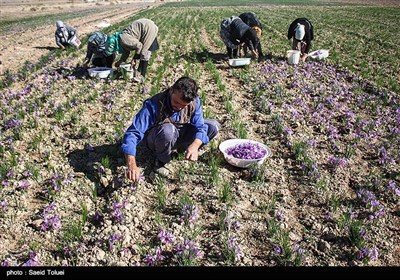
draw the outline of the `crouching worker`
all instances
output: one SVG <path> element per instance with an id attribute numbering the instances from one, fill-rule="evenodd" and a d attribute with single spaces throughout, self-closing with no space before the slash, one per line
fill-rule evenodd
<path id="1" fill-rule="evenodd" d="M 107 56 L 105 53 L 107 39 L 107 35 L 101 32 L 96 31 L 90 34 L 88 40 L 86 56 L 85 61 L 83 67 L 87 68 L 90 60 L 94 66 L 99 67 L 106 67 L 111 68 L 115 58 L 116 54 L 114 53 Z"/>
<path id="2" fill-rule="evenodd" d="M 130 51 L 135 51 L 135 54 L 132 59 L 131 62 L 132 69 L 134 69 L 136 65 L 136 60 L 140 59 L 137 71 L 140 73 L 139 76 L 135 77 L 134 81 L 143 83 L 146 75 L 148 65 L 152 52 L 153 52 L 160 48 L 157 39 L 158 27 L 152 20 L 143 18 L 133 22 L 133 23 L 123 30 L 119 35 L 119 42 L 122 49 L 122 54 L 120 59 L 115 64 L 116 67 L 119 67 L 121 63 L 126 61 L 130 55 Z"/>
<path id="3" fill-rule="evenodd" d="M 122 145 L 122 151 L 124 152 L 127 164 L 127 177 L 135 182 L 139 180 L 141 174 L 135 159 L 137 144 L 143 139 L 150 150 L 154 153 L 155 157 L 154 172 L 167 177 L 171 172 L 168 165 L 172 158 L 172 154 L 173 150 L 186 150 L 185 159 L 193 161 L 198 160 L 199 154 L 199 148 L 209 143 L 218 133 L 220 125 L 216 120 L 204 119 L 200 100 L 197 93 L 198 87 L 195 81 L 188 77 L 181 77 L 175 82 L 173 86 L 161 92 L 144 101 L 143 106 L 134 118 L 132 123 L 125 133 Z"/>
<path id="4" fill-rule="evenodd" d="M 241 14 L 240 13 L 239 17 L 243 22 L 252 28 L 255 32 L 260 42 L 259 43 L 257 47 L 257 50 L 259 58 L 260 59 L 264 56 L 262 51 L 261 42 L 261 37 L 263 30 L 262 24 L 254 12 L 246 12 Z M 247 53 L 247 49 L 245 49 L 245 53 Z"/>
<path id="5" fill-rule="evenodd" d="M 299 50 L 301 53 L 301 57 L 304 62 L 307 57 L 311 46 L 311 41 L 314 39 L 313 26 L 309 20 L 305 18 L 298 18 L 293 21 L 289 27 L 288 32 L 288 41 L 293 37 L 292 49 L 295 50 Z"/>
<path id="6" fill-rule="evenodd" d="M 255 31 L 249 26 L 242 21 L 239 17 L 235 16 L 231 16 L 230 18 L 224 19 L 221 23 L 220 35 L 222 40 L 227 48 L 227 53 L 229 58 L 237 58 L 239 46 L 245 46 L 251 51 L 253 58 L 258 58 L 259 56 L 257 49 L 260 42 Z"/>
<path id="7" fill-rule="evenodd" d="M 61 21 L 59 19 L 56 23 L 55 39 L 56 43 L 59 48 L 64 49 L 68 46 L 70 45 L 69 42 L 73 37 L 78 35 L 78 31 L 70 26 L 66 25 Z"/>

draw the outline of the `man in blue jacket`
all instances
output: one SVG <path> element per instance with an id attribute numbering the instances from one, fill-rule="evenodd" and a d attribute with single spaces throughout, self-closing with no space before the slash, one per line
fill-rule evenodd
<path id="1" fill-rule="evenodd" d="M 136 148 L 138 143 L 144 139 L 147 146 L 155 155 L 156 159 L 155 168 L 155 172 L 163 176 L 168 176 L 170 172 L 166 164 L 171 161 L 172 151 L 176 149 L 183 149 L 186 151 L 185 156 L 186 160 L 197 161 L 199 154 L 199 148 L 204 145 L 208 144 L 218 133 L 220 125 L 216 120 L 204 119 L 201 105 L 199 97 L 197 93 L 198 89 L 196 81 L 188 77 L 181 77 L 176 81 L 172 87 L 145 100 L 143 106 L 134 118 L 132 123 L 125 133 L 122 145 L 122 151 L 124 152 L 127 164 L 127 177 L 135 182 L 139 181 L 140 175 L 140 171 L 136 162 Z"/>

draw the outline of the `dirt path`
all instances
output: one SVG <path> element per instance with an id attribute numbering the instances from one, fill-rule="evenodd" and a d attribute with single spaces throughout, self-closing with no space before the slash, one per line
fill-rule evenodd
<path id="1" fill-rule="evenodd" d="M 0 79 L 4 72 L 8 69 L 14 72 L 22 66 L 25 61 L 37 62 L 41 56 L 48 54 L 52 50 L 57 47 L 55 43 L 54 35 L 55 29 L 55 24 L 49 26 L 45 26 L 29 29 L 23 32 L 0 34 Z M 151 3 L 145 6 L 140 3 L 108 6 L 101 10 L 82 18 L 78 18 L 65 23 L 72 26 L 77 29 L 82 37 L 93 31 L 100 30 L 95 26 L 107 19 L 111 25 L 117 23 L 131 16 L 139 11 L 139 10 L 155 4 Z"/>

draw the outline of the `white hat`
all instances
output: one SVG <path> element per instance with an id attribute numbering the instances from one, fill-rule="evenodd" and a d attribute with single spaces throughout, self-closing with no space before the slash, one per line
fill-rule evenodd
<path id="1" fill-rule="evenodd" d="M 295 38 L 300 41 L 301 40 L 304 38 L 305 34 L 305 26 L 300 24 L 301 23 L 297 23 L 297 26 L 295 30 Z"/>

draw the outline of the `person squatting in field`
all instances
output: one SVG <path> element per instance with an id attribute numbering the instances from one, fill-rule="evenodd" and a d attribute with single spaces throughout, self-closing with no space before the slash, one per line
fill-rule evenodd
<path id="1" fill-rule="evenodd" d="M 260 42 L 257 46 L 257 50 L 259 58 L 260 59 L 264 56 L 262 50 L 261 41 L 261 37 L 263 30 L 262 24 L 254 12 L 246 12 L 240 14 L 239 17 L 243 22 L 252 28 L 255 32 Z M 247 54 L 247 48 L 245 48 L 245 54 Z"/>
<path id="2" fill-rule="evenodd" d="M 311 42 L 314 38 L 313 26 L 311 22 L 306 18 L 298 18 L 293 21 L 289 27 L 287 36 L 289 41 L 293 37 L 292 49 L 301 51 L 301 57 L 303 61 L 307 58 L 309 51 L 311 47 Z"/>
<path id="3" fill-rule="evenodd" d="M 245 45 L 251 51 L 253 58 L 258 58 L 260 54 L 256 51 L 260 42 L 255 31 L 238 17 L 236 16 L 232 16 L 223 20 L 220 25 L 220 35 L 222 40 L 227 48 L 227 53 L 229 58 L 237 58 L 239 46 Z"/>
<path id="4" fill-rule="evenodd" d="M 148 65 L 152 52 L 153 52 L 160 48 L 157 39 L 158 29 L 157 25 L 150 19 L 143 18 L 135 21 L 120 32 L 114 33 L 107 42 L 106 55 L 110 55 L 117 52 L 122 54 L 119 60 L 115 64 L 116 68 L 128 59 L 131 51 L 136 51 L 130 63 L 133 69 L 135 68 L 137 59 L 140 59 L 137 71 L 141 74 L 133 79 L 134 81 L 143 82 L 147 71 Z"/>
<path id="5" fill-rule="evenodd" d="M 169 163 L 172 158 L 172 154 L 174 150 L 185 150 L 185 159 L 193 161 L 198 160 L 199 152 L 199 148 L 207 144 L 217 135 L 221 125 L 216 120 L 208 119 L 204 119 L 196 81 L 189 77 L 181 77 L 172 86 L 144 101 L 143 106 L 134 118 L 132 123 L 125 133 L 123 138 L 123 142 L 121 148 L 125 155 L 127 166 L 127 177 L 134 181 L 139 181 L 140 177 L 140 171 L 136 162 L 136 150 L 138 143 L 144 139 L 147 146 L 155 155 L 156 161 L 154 165 L 154 171 L 162 176 L 168 176 L 171 171 Z"/>
<path id="6" fill-rule="evenodd" d="M 57 22 L 56 20 L 56 26 L 57 28 L 55 32 L 55 39 L 56 43 L 59 48 L 64 49 L 68 46 L 70 45 L 69 40 L 74 36 L 78 34 L 78 31 L 70 26 L 64 24 L 62 21 L 58 20 Z"/>
<path id="7" fill-rule="evenodd" d="M 99 67 L 107 67 L 111 68 L 115 58 L 116 54 L 114 53 L 108 56 L 105 53 L 106 46 L 107 40 L 107 35 L 102 32 L 97 31 L 90 34 L 88 40 L 86 56 L 84 62 L 83 67 L 87 68 L 90 60 L 94 66 Z"/>

